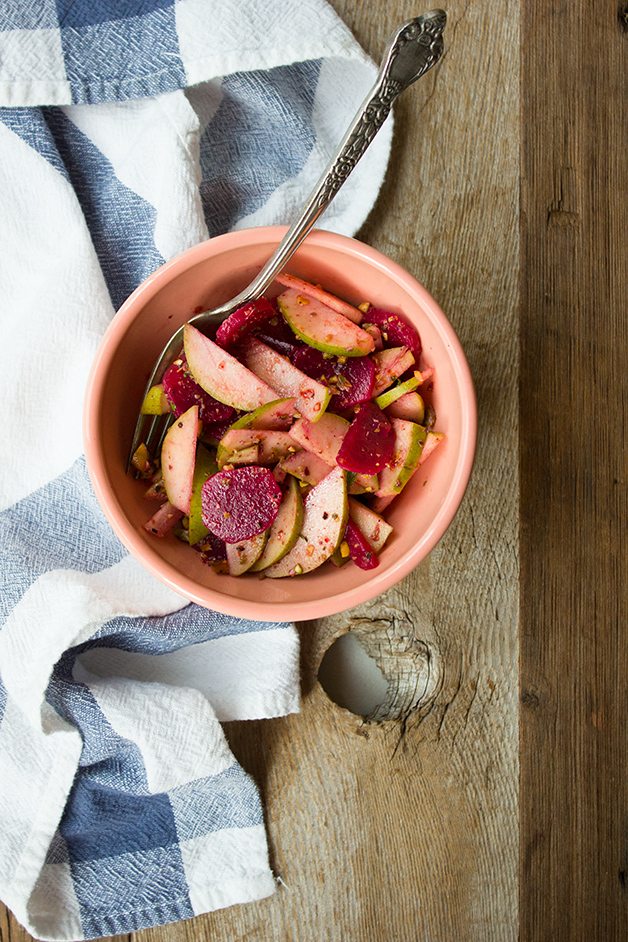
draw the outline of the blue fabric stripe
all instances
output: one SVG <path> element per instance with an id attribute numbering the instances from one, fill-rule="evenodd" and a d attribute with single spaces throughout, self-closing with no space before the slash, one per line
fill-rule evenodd
<path id="1" fill-rule="evenodd" d="M 45 572 L 55 569 L 68 569 L 92 573 L 107 568 L 120 561 L 126 553 L 101 513 L 87 476 L 84 458 L 81 457 L 65 472 L 0 514 L 0 626 L 31 584 Z"/>
<path id="2" fill-rule="evenodd" d="M 45 120 L 43 110 L 38 108 L 0 108 L 0 121 L 45 159 L 60 173 L 68 180 L 68 174 L 48 125 Z"/>
<path id="3" fill-rule="evenodd" d="M 221 88 L 223 98 L 218 110 L 202 136 L 200 149 L 202 180 L 200 189 L 209 233 L 213 236 L 233 228 L 239 220 L 260 208 L 280 185 L 300 172 L 310 154 L 315 142 L 312 120 L 312 111 L 320 72 L 321 60 L 315 60 L 259 72 L 236 73 L 224 78 Z"/>
<path id="4" fill-rule="evenodd" d="M 114 307 L 118 307 L 143 279 L 163 263 L 164 259 L 155 247 L 153 237 L 156 215 L 154 207 L 119 181 L 110 162 L 86 136 L 66 116 L 59 108 L 45 109 L 45 118 L 79 200 L 107 283 Z"/>
<path id="5" fill-rule="evenodd" d="M 235 764 L 223 772 L 205 780 L 197 780 L 183 786 L 172 789 L 169 793 L 169 799 L 173 809 L 179 841 L 193 840 L 208 833 L 228 828 L 243 828 L 252 827 L 263 823 L 263 814 L 259 794 L 252 780 L 239 765 Z"/>

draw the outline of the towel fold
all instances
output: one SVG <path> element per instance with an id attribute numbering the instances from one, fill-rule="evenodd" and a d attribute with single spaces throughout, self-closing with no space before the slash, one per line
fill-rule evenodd
<path id="1" fill-rule="evenodd" d="M 86 377 L 100 338 L 122 300 L 162 262 L 205 238 L 236 228 L 291 221 L 374 78 L 374 67 L 324 0 L 221 0 L 121 0 L 94 4 L 86 0 L 0 1 L 0 278 L 2 302 L 0 357 L 5 425 L 0 487 L 0 896 L 29 931 L 39 939 L 81 939 L 128 932 L 267 896 L 275 890 L 259 794 L 227 746 L 220 722 L 281 716 L 299 709 L 298 639 L 293 625 L 241 621 L 193 606 L 159 583 L 126 554 L 100 513 L 86 475 L 81 443 L 81 410 Z M 389 123 L 325 216 L 321 225 L 351 235 L 365 219 L 381 184 L 390 146 Z"/>

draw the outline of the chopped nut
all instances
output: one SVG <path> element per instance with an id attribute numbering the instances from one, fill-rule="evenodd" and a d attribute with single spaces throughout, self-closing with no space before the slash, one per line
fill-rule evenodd
<path id="1" fill-rule="evenodd" d="M 347 541 L 342 541 L 340 548 L 340 554 L 342 558 L 348 558 L 350 554 L 350 550 Z"/>
<path id="2" fill-rule="evenodd" d="M 297 564 L 294 569 L 294 574 L 299 575 L 303 573 L 303 568 L 301 564 Z"/>
<path id="3" fill-rule="evenodd" d="M 358 310 L 365 314 L 367 313 L 371 306 L 370 302 L 366 301 L 362 301 L 358 306 Z"/>

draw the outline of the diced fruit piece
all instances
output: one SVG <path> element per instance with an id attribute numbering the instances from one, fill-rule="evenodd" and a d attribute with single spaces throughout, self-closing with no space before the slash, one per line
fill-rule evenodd
<path id="1" fill-rule="evenodd" d="M 373 511 L 378 514 L 382 514 L 393 501 L 397 495 L 389 495 L 385 497 L 377 497 L 373 502 L 371 506 Z"/>
<path id="2" fill-rule="evenodd" d="M 301 531 L 303 520 L 303 502 L 297 480 L 290 476 L 278 514 L 269 532 L 268 540 L 261 555 L 251 567 L 251 571 L 261 571 L 283 558 L 293 547 Z"/>
<path id="3" fill-rule="evenodd" d="M 387 414 L 392 417 L 404 419 L 422 424 L 423 422 L 425 413 L 424 402 L 419 393 L 411 392 L 404 395 L 392 403 L 387 409 Z"/>
<path id="4" fill-rule="evenodd" d="M 277 300 L 280 310 L 296 336 L 311 346 L 324 352 L 343 356 L 362 356 L 374 350 L 374 342 L 371 336 L 347 318 L 323 304 L 292 289 L 288 289 L 279 296 Z"/>
<path id="5" fill-rule="evenodd" d="M 145 397 L 141 407 L 141 413 L 145 415 L 160 415 L 170 412 L 170 403 L 165 395 L 163 385 L 159 384 L 150 387 Z"/>
<path id="6" fill-rule="evenodd" d="M 373 395 L 377 397 L 414 364 L 414 356 L 407 347 L 397 347 L 385 349 L 372 356 L 376 370 L 376 375 Z"/>
<path id="7" fill-rule="evenodd" d="M 415 390 L 419 385 L 419 380 L 416 375 L 401 383 L 397 384 L 378 396 L 375 401 L 381 410 L 385 409 L 406 394 Z"/>
<path id="8" fill-rule="evenodd" d="M 162 381 L 164 392 L 177 418 L 195 404 L 199 406 L 199 418 L 205 423 L 227 422 L 233 419 L 234 411 L 232 407 L 220 402 L 207 392 L 192 378 L 185 358 L 181 357 L 174 361 L 167 369 Z"/>
<path id="9" fill-rule="evenodd" d="M 255 338 L 249 337 L 243 347 L 243 357 L 247 367 L 257 376 L 275 390 L 273 398 L 277 399 L 277 395 L 294 397 L 296 401 L 296 408 L 302 415 L 315 422 L 323 415 L 331 397 L 330 391 L 323 385 L 302 372 L 284 357 Z"/>
<path id="10" fill-rule="evenodd" d="M 374 549 L 356 524 L 350 519 L 347 524 L 345 535 L 345 539 L 349 547 L 351 558 L 360 569 L 369 570 L 379 566 L 379 559 Z"/>
<path id="11" fill-rule="evenodd" d="M 401 318 L 398 314 L 370 306 L 368 313 L 368 321 L 375 324 L 381 329 L 384 341 L 390 345 L 400 345 L 408 347 L 414 356 L 414 361 L 418 364 L 421 355 L 422 347 L 421 339 L 416 329 Z"/>
<path id="12" fill-rule="evenodd" d="M 280 463 L 280 467 L 285 471 L 299 480 L 311 485 L 317 485 L 333 468 L 314 453 L 305 449 L 297 452 L 283 459 Z"/>
<path id="13" fill-rule="evenodd" d="M 147 522 L 144 526 L 149 533 L 157 537 L 162 538 L 171 532 L 184 515 L 182 511 L 172 506 L 168 501 L 160 506 L 156 512 Z"/>
<path id="14" fill-rule="evenodd" d="M 306 573 L 318 567 L 328 559 L 342 540 L 348 517 L 348 507 L 345 474 L 340 468 L 335 468 L 305 497 L 303 522 L 300 535 L 292 549 L 279 561 L 265 570 L 266 575 L 273 578 Z"/>
<path id="15" fill-rule="evenodd" d="M 203 562 L 210 564 L 219 563 L 226 560 L 226 543 L 208 530 L 206 536 L 193 548 L 200 552 Z"/>
<path id="16" fill-rule="evenodd" d="M 427 434 L 419 461 L 419 467 L 426 461 L 436 448 L 445 438 L 444 433 L 430 431 Z"/>
<path id="17" fill-rule="evenodd" d="M 295 420 L 295 398 L 278 399 L 262 406 L 252 412 L 243 415 L 232 424 L 232 429 L 249 429 L 288 430 Z"/>
<path id="18" fill-rule="evenodd" d="M 263 465 L 274 464 L 281 459 L 295 452 L 298 447 L 288 432 L 257 429 L 237 429 L 231 428 L 223 437 L 218 447 L 217 461 L 220 468 L 229 463 L 238 464 L 246 463 L 238 457 L 245 451 L 250 451 L 254 449 L 257 456 L 252 462 Z"/>
<path id="19" fill-rule="evenodd" d="M 283 494 L 269 469 L 253 466 L 220 471 L 208 479 L 202 489 L 203 522 L 208 529 L 227 543 L 233 543 L 250 538 L 268 529 L 276 518 Z"/>
<path id="20" fill-rule="evenodd" d="M 296 291 L 309 297 L 313 298 L 357 324 L 361 322 L 363 315 L 359 309 L 323 289 L 321 286 L 312 284 L 297 277 L 286 273 L 276 276 L 276 281 L 285 287 Z"/>
<path id="21" fill-rule="evenodd" d="M 348 472 L 349 494 L 368 494 L 376 492 L 379 486 L 378 475 L 358 474 L 354 472 Z"/>
<path id="22" fill-rule="evenodd" d="M 193 478 L 192 493 L 190 502 L 189 523 L 189 542 L 192 546 L 207 537 L 208 531 L 202 520 L 202 488 L 206 480 L 218 471 L 217 463 L 213 454 L 205 448 L 198 444 Z"/>
<path id="23" fill-rule="evenodd" d="M 302 342 L 297 339 L 286 323 L 279 311 L 277 309 L 276 316 L 254 332 L 256 337 L 261 341 L 284 356 L 290 359 L 296 350 L 304 346 Z"/>
<path id="24" fill-rule="evenodd" d="M 200 386 L 213 397 L 234 408 L 246 411 L 251 411 L 266 403 L 272 402 L 278 398 L 276 392 L 235 358 L 204 335 L 190 324 L 186 324 L 184 330 L 184 345 L 187 362 L 193 377 Z"/>
<path id="25" fill-rule="evenodd" d="M 246 540 L 242 540 L 235 543 L 226 543 L 226 555 L 229 574 L 233 576 L 239 576 L 249 570 L 262 554 L 268 538 L 268 530 Z"/>
<path id="26" fill-rule="evenodd" d="M 344 438 L 336 459 L 339 466 L 351 471 L 362 474 L 379 474 L 393 461 L 395 444 L 395 433 L 389 419 L 373 401 L 363 404 L 357 408 L 355 417 Z"/>
<path id="27" fill-rule="evenodd" d="M 229 315 L 217 330 L 215 338 L 218 345 L 226 349 L 231 348 L 237 344 L 255 328 L 276 316 L 276 311 L 272 304 L 263 297 L 246 304 Z"/>
<path id="28" fill-rule="evenodd" d="M 383 340 L 381 330 L 376 324 L 368 323 L 362 323 L 362 327 L 366 332 L 370 334 L 374 341 L 375 349 L 377 352 L 383 348 Z"/>
<path id="29" fill-rule="evenodd" d="M 161 466 L 164 485 L 169 502 L 185 514 L 189 514 L 192 490 L 199 422 L 198 418 L 199 408 L 195 405 L 174 421 L 166 433 L 161 452 Z"/>
<path id="30" fill-rule="evenodd" d="M 349 422 L 341 417 L 331 413 L 326 413 L 319 421 L 313 423 L 304 418 L 297 421 L 290 430 L 289 434 L 299 445 L 315 454 L 330 466 L 335 465 L 338 453 L 349 427 Z"/>
<path id="31" fill-rule="evenodd" d="M 134 469 L 143 477 L 150 477 L 153 472 L 146 443 L 141 443 L 132 456 L 131 463 Z"/>
<path id="32" fill-rule="evenodd" d="M 395 435 L 393 466 L 383 469 L 379 476 L 380 486 L 376 494 L 379 498 L 399 494 L 418 466 L 426 436 L 426 431 L 423 426 L 401 419 L 393 418 L 392 423 Z"/>
<path id="33" fill-rule="evenodd" d="M 394 528 L 380 515 L 353 498 L 349 498 L 349 515 L 351 519 L 359 528 L 375 551 L 379 554 Z"/>

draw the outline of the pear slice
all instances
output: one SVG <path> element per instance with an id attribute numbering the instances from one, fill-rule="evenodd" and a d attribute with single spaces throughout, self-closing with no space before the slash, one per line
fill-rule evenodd
<path id="1" fill-rule="evenodd" d="M 278 514 L 269 532 L 268 540 L 260 557 L 250 568 L 252 572 L 261 571 L 278 562 L 293 548 L 301 531 L 303 520 L 303 503 L 297 479 L 290 476 Z"/>
<path id="2" fill-rule="evenodd" d="M 300 534 L 293 548 L 279 561 L 265 570 L 265 574 L 271 578 L 299 575 L 312 571 L 329 559 L 342 540 L 348 517 L 348 508 L 346 474 L 341 468 L 336 467 L 317 485 L 305 497 L 303 521 Z"/>
<path id="3" fill-rule="evenodd" d="M 193 406 L 173 422 L 165 436 L 161 452 L 161 467 L 164 485 L 168 502 L 185 514 L 189 514 L 191 501 L 199 422 L 198 415 L 199 411 L 198 406 Z"/>
<path id="4" fill-rule="evenodd" d="M 197 448 L 196 461 L 194 470 L 192 491 L 189 516 L 189 542 L 192 546 L 204 539 L 209 532 L 202 521 L 202 509 L 201 494 L 202 488 L 207 479 L 218 471 L 214 454 L 199 444 Z"/>
<path id="5" fill-rule="evenodd" d="M 331 392 L 325 385 L 308 376 L 296 367 L 286 358 L 270 347 L 253 337 L 249 337 L 243 347 L 243 356 L 246 366 L 265 383 L 275 390 L 275 399 L 279 396 L 294 397 L 297 411 L 315 423 L 324 414 L 331 397 Z"/>
<path id="6" fill-rule="evenodd" d="M 418 467 L 427 433 L 423 426 L 402 419 L 394 418 L 391 420 L 395 434 L 394 455 L 392 465 L 383 469 L 379 475 L 379 487 L 376 493 L 377 497 L 395 496 L 401 492 Z"/>
<path id="7" fill-rule="evenodd" d="M 184 349 L 189 370 L 194 380 L 209 394 L 222 403 L 248 412 L 277 399 L 277 394 L 270 387 L 235 358 L 191 325 L 187 323 L 184 328 Z"/>
<path id="8" fill-rule="evenodd" d="M 293 289 L 289 289 L 278 296 L 277 301 L 280 310 L 295 335 L 309 345 L 325 353 L 351 357 L 367 355 L 375 349 L 374 339 L 369 334 L 351 320 L 312 297 Z"/>
<path id="9" fill-rule="evenodd" d="M 263 551 L 267 541 L 269 531 L 267 530 L 250 538 L 232 544 L 226 543 L 226 549 L 227 563 L 229 575 L 235 576 L 239 576 L 248 571 L 259 558 Z"/>

